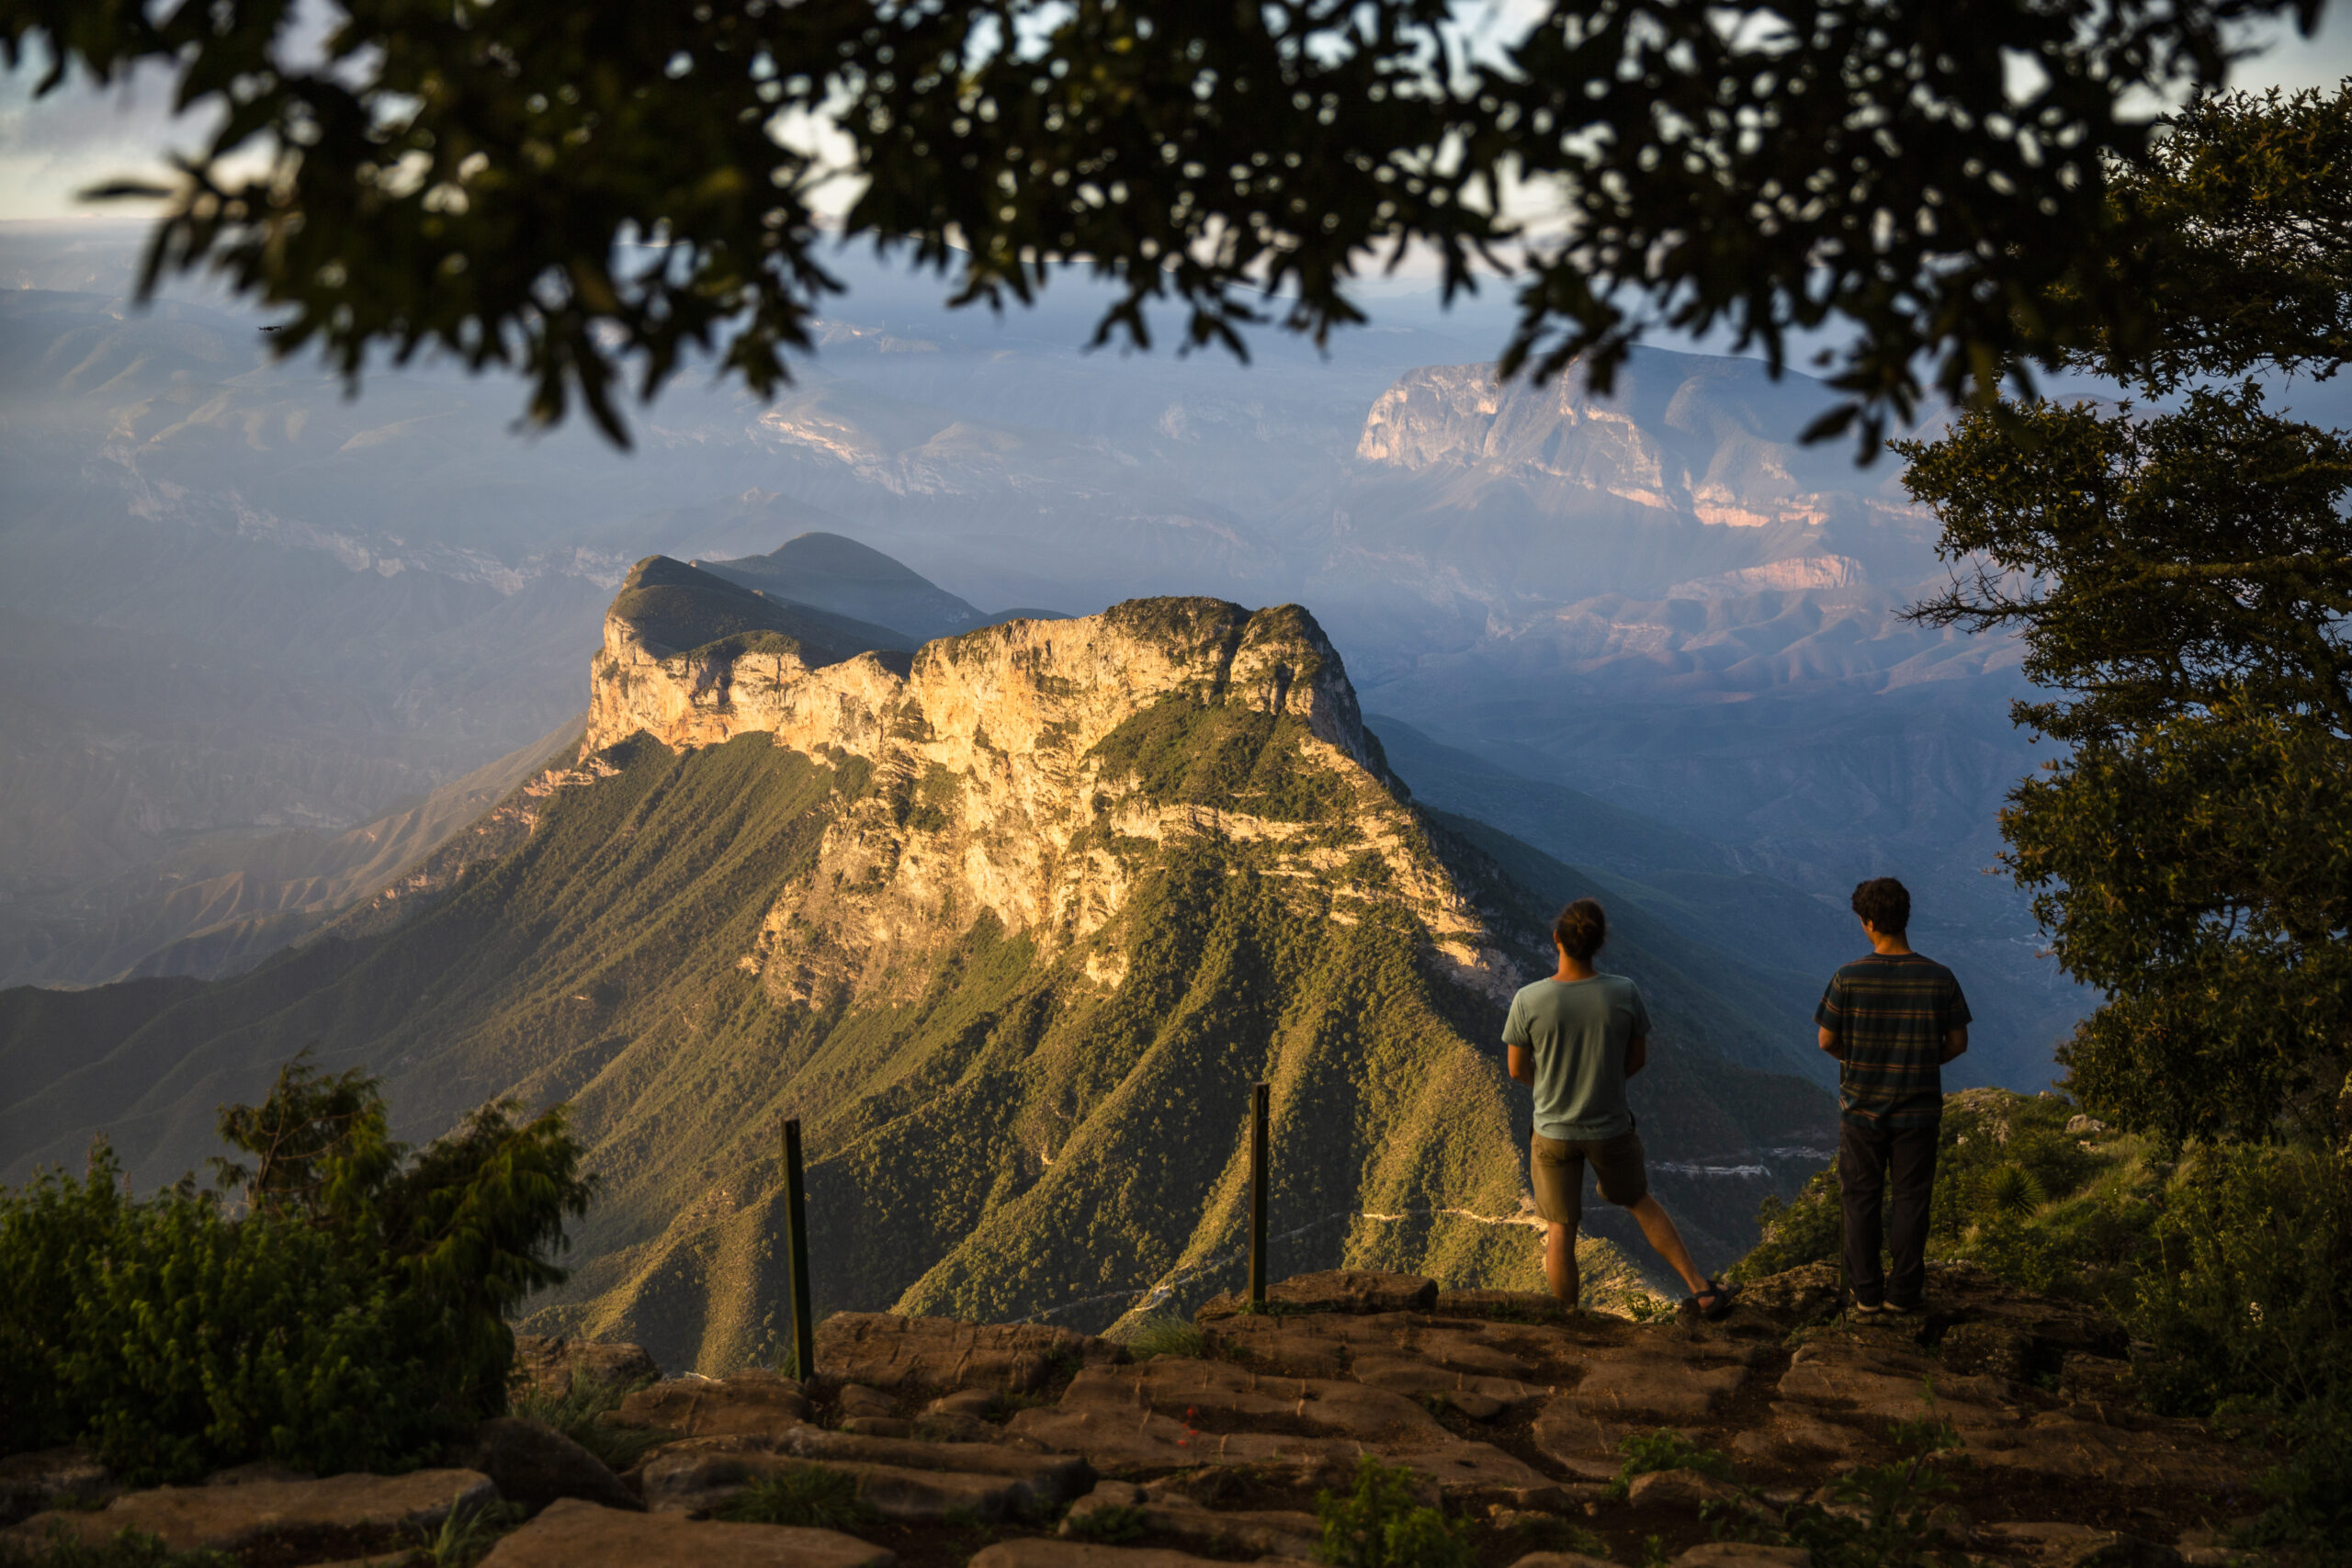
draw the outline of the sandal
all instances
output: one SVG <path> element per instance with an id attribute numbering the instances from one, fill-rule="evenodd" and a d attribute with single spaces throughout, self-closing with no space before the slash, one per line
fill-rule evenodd
<path id="1" fill-rule="evenodd" d="M 1710 1321 L 1718 1320 L 1726 1315 L 1737 1292 L 1736 1287 L 1724 1285 L 1711 1280 L 1706 1289 L 1690 1297 L 1691 1304 L 1697 1308 L 1702 1317 Z"/>

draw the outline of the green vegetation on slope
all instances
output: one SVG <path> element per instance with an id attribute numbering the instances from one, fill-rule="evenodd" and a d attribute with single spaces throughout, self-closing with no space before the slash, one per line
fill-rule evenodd
<path id="1" fill-rule="evenodd" d="M 1145 799 L 1159 805 L 1199 805 L 1293 823 L 1323 819 L 1343 811 L 1352 798 L 1346 781 L 1326 769 L 1300 766 L 1299 745 L 1311 733 L 1299 718 L 1231 706 L 1203 707 L 1182 695 L 1170 695 L 1123 724 L 1089 753 L 1103 763 L 1106 776 L 1131 778 Z"/>
<path id="2" fill-rule="evenodd" d="M 503 1410 L 514 1342 L 503 1318 L 532 1291 L 564 1277 L 546 1258 L 563 1245 L 563 1217 L 583 1212 L 592 1189 L 560 1109 L 518 1123 L 511 1101 L 482 1106 L 453 1134 L 414 1153 L 390 1139 L 376 1082 L 356 1072 L 326 1079 L 300 1060 L 281 1072 L 263 1104 L 224 1108 L 219 1131 L 254 1165 L 215 1161 L 228 1198 L 187 1180 L 143 1201 L 129 1196 L 112 1152 L 99 1144 L 81 1181 L 50 1171 L 20 1190 L 0 1190 L 0 1265 L 12 1287 L 0 1301 L 0 1427 L 13 1449 L 82 1443 L 134 1482 L 183 1481 L 247 1461 L 270 1460 L 312 1471 L 407 1469 L 430 1459 L 458 1427 Z"/>
<path id="3" fill-rule="evenodd" d="M 2328 1148 L 2193 1142 L 2184 1146 L 2096 1125 L 2067 1098 L 1978 1089 L 1947 1097 L 1931 1219 L 1929 1259 L 1974 1262 L 2023 1289 L 2090 1302 L 2116 1316 L 2132 1333 L 2142 1394 L 2165 1413 L 2231 1416 L 2250 1433 L 2280 1435 L 2284 1462 L 2271 1483 L 2276 1503 L 2256 1535 L 2271 1542 L 2352 1540 L 2352 1498 L 2341 1486 L 2352 1452 L 2352 1163 Z M 1734 1278 L 1753 1278 L 1838 1255 L 1839 1226 L 1834 1163 L 1789 1203 L 1768 1199 L 1758 1218 L 1765 1238 L 1734 1270 Z"/>

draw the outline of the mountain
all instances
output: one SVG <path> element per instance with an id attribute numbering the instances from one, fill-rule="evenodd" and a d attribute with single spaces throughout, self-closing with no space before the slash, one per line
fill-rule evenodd
<path id="1" fill-rule="evenodd" d="M 336 834 L 306 829 L 202 834 L 159 858 L 81 893 L 83 907 L 103 912 L 0 923 L 14 946 L 0 952 L 0 974 L 40 974 L 50 980 L 85 985 L 140 976 L 215 976 L 238 972 L 287 946 L 426 856 L 542 770 L 554 753 L 576 749 L 582 720 L 573 719 L 554 732 L 371 821 Z"/>
<path id="2" fill-rule="evenodd" d="M 2043 955 L 2029 908 L 1996 867 L 2002 797 L 2041 758 L 2007 716 L 2025 686 L 2013 641 L 1918 627 L 1901 614 L 1946 571 L 1889 458 L 1858 469 L 1846 448 L 1797 439 L 1830 395 L 1806 377 L 1719 355 L 1638 349 L 1606 399 L 1570 373 L 1544 386 L 1497 382 L 1476 361 L 1508 333 L 1507 301 L 1476 300 L 1449 317 L 1403 290 L 1328 352 L 1270 338 L 1251 362 L 1080 351 L 1097 300 L 1066 275 L 1039 310 L 995 317 L 942 310 L 927 281 L 849 258 L 854 290 L 790 386 L 767 404 L 690 380 L 642 412 L 625 457 L 580 429 L 518 438 L 510 388 L 429 362 L 373 378 L 356 401 L 311 363 L 267 364 L 254 321 L 194 299 L 140 312 L 87 281 L 94 253 L 0 229 L 0 260 L 25 287 L 0 297 L 0 788 L 19 809 L 0 825 L 0 954 L 32 955 L 0 979 L 86 979 L 131 966 L 77 945 L 220 836 L 350 832 L 534 740 L 578 710 L 577 666 L 628 565 L 654 551 L 780 599 L 922 637 L 953 635 L 1024 604 L 1077 612 L 1148 593 L 1314 604 L 1370 707 L 1503 774 L 1557 784 L 1699 840 L 1842 919 L 1846 893 L 1862 875 L 1899 874 L 1975 993 L 2016 998 L 1984 1044 L 2011 1087 L 2038 1088 L 2085 1000 Z M 1748 906 L 1686 884 L 1687 908 L 1718 947 L 1749 941 Z M 1513 829 L 1588 865 L 1600 842 L 1520 816 Z"/>
<path id="3" fill-rule="evenodd" d="M 909 632 L 920 641 L 958 634 L 989 623 L 991 618 L 960 597 L 945 592 L 891 558 L 838 534 L 814 531 L 798 535 L 769 554 L 735 559 L 689 563 L 722 578 L 790 601 L 823 604 Z"/>
<path id="4" fill-rule="evenodd" d="M 1197 599 L 1136 600 L 1077 620 L 1010 622 L 900 651 L 737 622 L 758 596 L 680 561 L 640 561 L 607 616 L 582 754 L 541 773 L 441 852 L 316 937 L 233 979 L 0 994 L 0 1046 L 15 1053 L 0 1130 L 10 1180 L 108 1130 L 140 1181 L 167 1180 L 210 1152 L 213 1106 L 255 1094 L 294 1050 L 382 1073 L 403 1136 L 432 1136 L 487 1097 L 570 1100 L 605 1187 L 573 1254 L 580 1271 L 537 1324 L 642 1341 L 668 1364 L 718 1370 L 772 1351 L 781 1323 L 776 1118 L 804 1119 L 819 1310 L 879 1308 L 1105 1325 L 1159 1286 L 1189 1303 L 1230 1284 L 1245 1215 L 1248 1085 L 1272 1082 L 1276 1266 L 1408 1265 L 1461 1283 L 1531 1280 L 1538 1237 L 1521 1212 L 1526 1106 L 1500 1072 L 1500 1010 L 1547 949 L 1547 918 L 1580 875 L 1490 829 L 1415 807 L 1365 727 L 1340 655 L 1306 612 Z M 1752 976 L 1630 907 L 1608 956 L 1651 995 L 1659 1046 L 1634 1095 L 1662 1191 L 1702 1256 L 1720 1263 L 1746 1248 L 1760 1196 L 1791 1188 L 1808 1163 L 1767 1154 L 1831 1122 L 1810 1066 L 1759 1018 Z M 64 1007 L 96 1019 L 87 1047 L 17 1045 Z"/>

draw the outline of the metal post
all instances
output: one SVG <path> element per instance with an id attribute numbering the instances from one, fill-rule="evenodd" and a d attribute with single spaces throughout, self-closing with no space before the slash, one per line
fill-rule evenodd
<path id="1" fill-rule="evenodd" d="M 1253 1306 L 1262 1306 L 1266 1299 L 1266 1251 L 1267 1238 L 1270 1085 L 1262 1080 L 1254 1086 L 1251 1152 L 1251 1218 L 1249 1276 L 1249 1300 Z"/>
<path id="2" fill-rule="evenodd" d="M 813 1327 L 810 1305 L 808 1245 L 800 1121 L 796 1118 L 783 1122 L 783 1147 L 785 1166 L 788 1262 L 794 1319 L 795 1365 L 793 1375 L 805 1382 L 814 1375 Z"/>

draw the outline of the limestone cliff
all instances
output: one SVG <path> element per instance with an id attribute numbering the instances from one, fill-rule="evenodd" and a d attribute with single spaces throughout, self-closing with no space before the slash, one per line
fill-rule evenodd
<path id="1" fill-rule="evenodd" d="M 1117 928 L 1138 863 L 1171 839 L 1204 838 L 1256 847 L 1255 874 L 1293 879 L 1340 909 L 1374 900 L 1408 906 L 1458 979 L 1498 998 L 1522 979 L 1430 847 L 1363 721 L 1340 658 L 1308 613 L 1294 604 L 1255 612 L 1210 599 L 1136 600 L 1083 619 L 1013 622 L 927 643 L 912 654 L 817 649 L 782 635 L 727 637 L 679 653 L 655 639 L 624 594 L 605 625 L 583 752 L 591 755 L 640 731 L 672 747 L 712 746 L 754 731 L 813 758 L 858 760 L 876 784 L 829 825 L 815 867 L 778 899 L 743 967 L 760 973 L 775 1001 L 815 1006 L 919 992 L 937 953 L 985 914 L 1051 954 L 1092 942 L 1087 974 L 1114 987 L 1125 970 Z M 1306 818 L 1261 791 L 1215 798 L 1155 786 L 1154 768 L 1112 738 L 1163 709 L 1195 720 L 1224 713 L 1297 727 L 1295 768 L 1341 807 Z M 687 584 L 692 569 L 648 561 L 638 571 Z"/>
<path id="2" fill-rule="evenodd" d="M 1367 414 L 1355 454 L 1364 461 L 1415 471 L 1451 467 L 1531 480 L 1556 501 L 1580 494 L 1614 497 L 1658 517 L 1737 527 L 1823 524 L 1831 514 L 1830 490 L 1851 490 L 1851 474 L 1822 472 L 1818 455 L 1802 449 L 1736 397 L 1724 395 L 1740 363 L 1672 380 L 1641 358 L 1622 373 L 1616 397 L 1591 396 L 1575 367 L 1540 387 L 1522 379 L 1503 385 L 1486 366 L 1430 367 L 1408 372 L 1380 396 Z"/>

